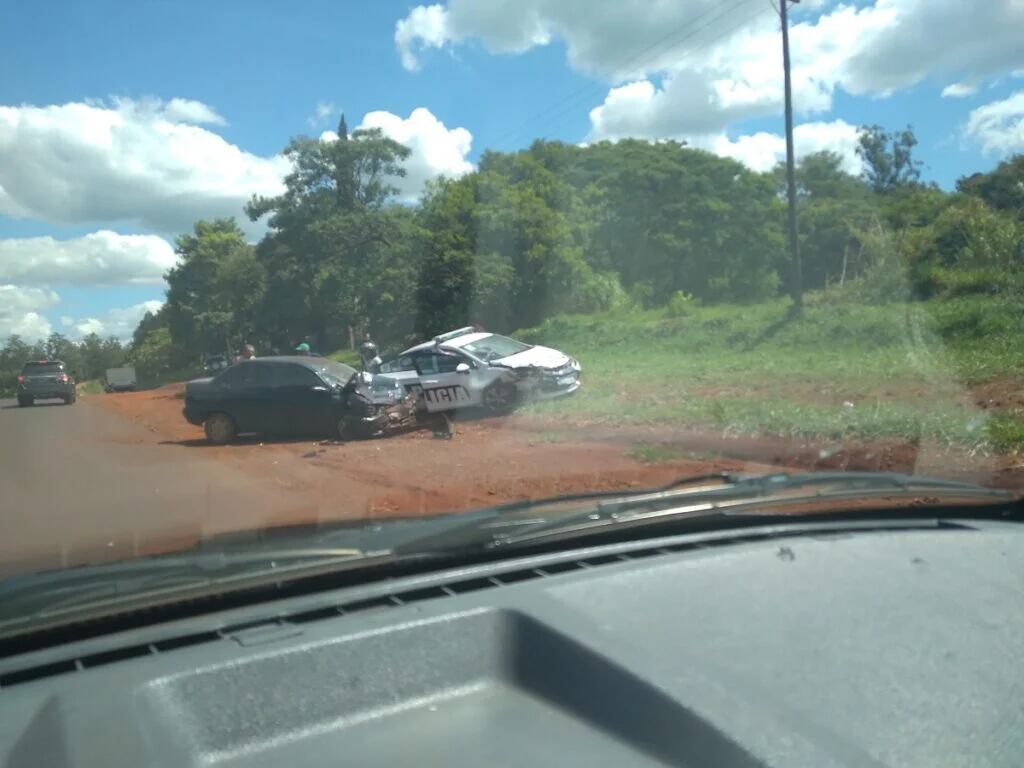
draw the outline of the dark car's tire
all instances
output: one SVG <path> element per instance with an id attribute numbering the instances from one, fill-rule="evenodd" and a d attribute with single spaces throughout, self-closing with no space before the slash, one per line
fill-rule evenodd
<path id="1" fill-rule="evenodd" d="M 19 407 L 28 407 L 33 405 L 33 397 L 19 396 L 17 399 Z"/>
<path id="2" fill-rule="evenodd" d="M 236 425 L 234 421 L 229 415 L 222 413 L 214 413 L 207 416 L 204 422 L 204 431 L 209 442 L 214 444 L 221 445 L 231 442 L 235 438 L 237 431 Z"/>
<path id="3" fill-rule="evenodd" d="M 76 402 L 76 395 L 68 395 L 63 398 L 65 405 L 70 405 Z"/>
<path id="4" fill-rule="evenodd" d="M 353 427 L 353 418 L 347 415 L 339 418 L 336 424 L 333 437 L 338 440 L 343 441 L 354 439 L 356 436 Z"/>
<path id="5" fill-rule="evenodd" d="M 507 414 L 515 409 L 519 402 L 518 391 L 514 385 L 504 382 L 496 382 L 482 392 L 482 405 L 487 412 L 493 414 Z"/>

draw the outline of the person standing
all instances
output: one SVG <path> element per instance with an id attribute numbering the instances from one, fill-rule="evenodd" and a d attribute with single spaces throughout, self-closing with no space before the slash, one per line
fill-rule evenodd
<path id="1" fill-rule="evenodd" d="M 360 347 L 359 352 L 364 370 L 375 372 L 381 362 L 377 345 L 372 340 L 370 333 L 366 332 L 364 335 L 364 339 Z"/>

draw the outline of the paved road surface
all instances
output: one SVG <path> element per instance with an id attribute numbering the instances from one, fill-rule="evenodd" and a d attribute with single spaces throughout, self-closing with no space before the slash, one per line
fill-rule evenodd
<path id="1" fill-rule="evenodd" d="M 275 520 L 302 516 L 303 499 L 219 461 L 204 458 L 201 451 L 189 451 L 156 444 L 145 428 L 81 399 L 71 406 L 43 404 L 21 409 L 12 400 L 0 400 L 0 575 L 14 571 L 56 567 L 128 556 L 190 544 L 200 536 L 228 530 L 251 529 Z"/>

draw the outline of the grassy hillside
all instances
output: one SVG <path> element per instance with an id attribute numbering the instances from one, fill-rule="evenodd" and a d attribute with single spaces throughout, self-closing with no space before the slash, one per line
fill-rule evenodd
<path id="1" fill-rule="evenodd" d="M 790 319 L 785 301 L 743 306 L 701 307 L 686 301 L 673 302 L 667 309 L 556 317 L 518 334 L 523 339 L 553 346 L 575 355 L 585 368 L 585 388 L 577 397 L 532 408 L 555 420 L 618 423 L 672 423 L 734 431 L 837 438 L 920 437 L 979 450 L 1016 451 L 1024 434 L 1024 413 L 1021 409 L 1024 373 L 1024 304 L 981 296 L 941 302 L 865 305 L 813 297 L 801 319 Z"/>

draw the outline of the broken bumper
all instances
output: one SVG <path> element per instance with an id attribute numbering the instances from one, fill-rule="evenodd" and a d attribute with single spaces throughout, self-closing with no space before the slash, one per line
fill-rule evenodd
<path id="1" fill-rule="evenodd" d="M 531 369 L 520 376 L 518 384 L 521 393 L 527 397 L 537 400 L 551 399 L 570 395 L 578 391 L 582 384 L 581 379 L 581 369 L 576 365 L 568 364 L 556 369 Z"/>

